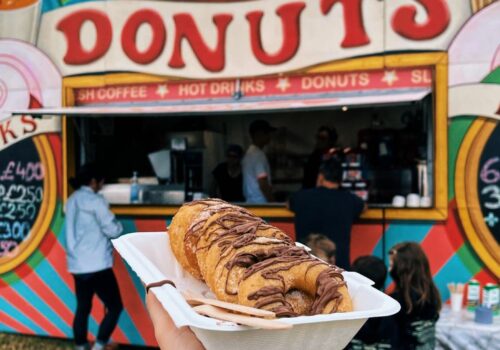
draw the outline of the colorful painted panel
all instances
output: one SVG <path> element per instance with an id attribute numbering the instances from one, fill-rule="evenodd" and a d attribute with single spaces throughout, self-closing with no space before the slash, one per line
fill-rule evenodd
<path id="1" fill-rule="evenodd" d="M 334 42 L 340 53 L 331 51 L 319 58 L 304 56 L 308 60 L 281 65 L 280 72 L 333 58 L 341 58 L 382 51 L 386 49 L 417 50 L 439 49 L 448 52 L 449 62 L 439 63 L 449 72 L 450 110 L 448 157 L 448 213 L 446 221 L 372 221 L 356 224 L 352 232 L 351 259 L 370 254 L 386 259 L 388 250 L 400 241 L 415 241 L 421 244 L 430 260 L 431 270 L 443 299 L 448 300 L 447 282 L 465 282 L 474 277 L 483 284 L 498 281 L 498 271 L 482 253 L 489 251 L 480 237 L 471 236 L 471 232 L 486 232 L 498 245 L 498 170 L 499 127 L 495 121 L 485 123 L 479 114 L 498 120 L 499 43 L 493 33 L 498 33 L 500 3 L 488 0 L 434 1 L 395 0 L 385 2 L 390 10 L 385 22 L 372 18 L 366 21 L 368 37 L 373 43 L 353 53 L 342 46 L 342 31 L 335 32 Z M 0 41 L 0 219 L 0 331 L 70 338 L 72 321 L 76 305 L 72 276 L 67 272 L 64 235 L 65 229 L 62 197 L 63 149 L 59 126 L 53 119 L 11 118 L 4 112 L 16 108 L 59 107 L 63 96 L 61 75 L 55 66 L 34 44 L 40 42 L 54 52 L 65 53 L 64 41 L 53 47 L 47 37 L 37 38 L 41 13 L 72 12 L 70 5 L 84 1 L 25 0 L 17 2 L 6 0 L 0 7 L 0 37 L 17 39 Z M 114 268 L 126 308 L 112 337 L 115 342 L 143 345 L 155 345 L 154 335 L 144 304 L 144 289 L 134 272 L 116 255 Z M 412 5 L 407 13 L 432 18 L 438 13 L 442 14 L 438 28 L 424 21 L 418 32 L 438 30 L 436 41 L 407 37 L 413 34 L 407 30 L 415 16 L 394 26 L 389 15 L 398 16 L 403 5 Z M 120 217 L 126 233 L 164 230 L 171 218 L 157 216 L 152 218 Z M 489 135 L 477 149 L 477 166 L 470 176 L 473 181 L 466 182 L 466 164 L 484 124 L 490 124 Z M 96 298 L 90 321 L 90 332 L 93 338 L 104 313 L 103 304 Z M 324 4 L 322 18 L 326 20 L 330 11 L 341 22 L 341 10 L 333 13 L 331 1 L 317 1 Z M 294 237 L 292 221 L 270 221 Z M 131 64 L 118 47 L 101 55 L 117 54 L 128 68 Z M 271 64 L 258 64 L 262 72 L 279 71 Z M 127 49 L 134 59 L 142 58 L 133 45 Z M 104 7 L 100 1 L 76 8 Z M 203 70 L 192 54 L 187 65 L 194 63 L 199 71 Z M 388 32 L 391 37 L 384 48 L 382 32 Z M 88 73 L 96 67 L 79 67 L 75 71 Z M 369 3 L 377 11 L 381 11 L 385 3 Z M 276 9 L 267 4 L 263 9 L 274 16 Z M 259 57 L 272 58 L 261 46 Z M 163 69 L 169 64 L 166 59 L 155 63 Z M 54 14 L 46 23 L 55 24 L 58 15 Z M 64 33 L 55 30 L 51 35 L 64 37 Z M 443 11 L 447 4 L 457 11 Z M 416 2 L 422 5 L 412 13 Z M 470 205 L 475 197 L 478 206 Z M 481 98 L 485 101 L 479 105 L 475 102 Z M 336 6 L 348 6 L 345 1 Z M 62 53 L 56 60 L 64 60 Z M 473 102 L 463 103 L 469 97 Z M 257 70 L 249 75 L 259 75 Z"/>

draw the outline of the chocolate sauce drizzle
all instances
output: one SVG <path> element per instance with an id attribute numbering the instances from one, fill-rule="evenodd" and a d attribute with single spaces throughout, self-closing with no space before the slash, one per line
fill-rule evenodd
<path id="1" fill-rule="evenodd" d="M 342 300 L 343 296 L 338 290 L 338 288 L 346 284 L 340 271 L 336 269 L 326 269 L 320 273 L 317 279 L 316 295 L 311 308 L 311 314 L 317 314 L 322 313 L 327 305 L 332 301 L 334 302 L 331 313 L 336 312 Z"/>
<path id="2" fill-rule="evenodd" d="M 280 272 L 289 270 L 295 266 L 305 263 L 307 264 L 306 275 L 313 267 L 324 264 L 326 268 L 318 275 L 316 289 L 316 294 L 309 314 L 313 315 L 322 313 L 330 302 L 334 301 L 330 313 L 336 312 L 342 300 L 342 295 L 337 289 L 346 284 L 341 274 L 342 269 L 329 265 L 322 261 L 312 256 L 301 247 L 291 247 L 279 247 L 275 253 L 277 257 L 262 261 L 253 265 L 247 269 L 243 277 L 243 280 L 247 279 L 254 274 L 259 272 L 264 279 L 279 281 L 282 287 L 264 287 L 248 296 L 248 300 L 258 300 L 254 307 L 260 308 L 274 303 L 281 304 L 278 310 L 274 310 L 278 316 L 283 317 L 294 312 L 291 306 L 285 301 L 285 295 L 288 291 L 283 277 Z"/>
<path id="3" fill-rule="evenodd" d="M 215 243 L 221 250 L 216 268 L 226 258 L 234 254 L 223 266 L 227 271 L 227 277 L 225 283 L 225 293 L 233 295 L 238 294 L 228 290 L 229 275 L 234 267 L 246 268 L 242 281 L 259 272 L 264 279 L 280 281 L 281 286 L 266 286 L 249 295 L 247 299 L 255 301 L 254 306 L 258 308 L 266 307 L 281 317 L 293 317 L 298 315 L 287 301 L 285 296 L 287 292 L 285 281 L 281 273 L 303 263 L 307 264 L 306 274 L 315 266 L 322 265 L 326 267 L 318 276 L 316 282 L 316 294 L 309 314 L 319 314 L 324 312 L 326 307 L 333 301 L 330 312 L 336 312 L 342 300 L 342 294 L 337 290 L 346 283 L 341 274 L 342 270 L 326 263 L 310 255 L 305 249 L 295 246 L 287 235 L 280 230 L 268 224 L 262 219 L 252 214 L 246 209 L 229 204 L 219 199 L 197 200 L 186 204 L 191 206 L 200 204 L 204 207 L 190 225 L 185 236 L 185 244 L 195 250 L 190 252 L 186 249 L 186 254 L 195 254 L 201 250 L 209 250 Z M 240 249 L 252 245 L 257 246 L 249 251 L 235 252 Z M 220 214 L 218 218 L 214 220 L 207 227 L 207 223 L 214 214 Z M 265 230 L 267 239 L 259 239 L 260 232 Z M 207 235 L 203 238 L 207 244 L 202 247 L 199 242 L 202 235 Z"/>

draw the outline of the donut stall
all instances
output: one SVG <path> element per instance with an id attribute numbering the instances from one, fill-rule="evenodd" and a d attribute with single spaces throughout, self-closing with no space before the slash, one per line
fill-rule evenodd
<path id="1" fill-rule="evenodd" d="M 238 205 L 288 234 L 284 239 L 296 240 L 294 214 L 289 208 L 290 197 L 301 189 L 315 187 L 320 163 L 325 154 L 343 154 L 340 187 L 360 197 L 367 207 L 352 227 L 349 254 L 351 262 L 360 256 L 373 255 L 389 264 L 388 252 L 397 242 L 417 241 L 429 259 L 431 274 L 445 305 L 450 302 L 449 282 L 498 284 L 500 273 L 500 42 L 500 1 L 488 0 L 339 0 L 163 1 L 0 0 L 0 331 L 72 339 L 72 321 L 76 303 L 73 279 L 67 270 L 65 250 L 65 205 L 73 190 L 69 182 L 86 162 L 98 164 L 107 177 L 101 192 L 126 233 L 164 232 L 184 202 L 217 197 Z M 113 267 L 125 306 L 111 340 L 117 343 L 150 346 L 157 344 L 144 301 L 145 289 L 136 271 L 116 251 Z M 273 131 L 264 149 L 269 165 L 270 196 L 264 201 L 251 201 L 241 186 L 230 177 L 218 178 L 222 164 L 239 174 L 241 158 L 252 149 L 251 131 L 259 125 Z M 105 308 L 96 297 L 88 330 L 95 337 Z M 394 288 L 390 278 L 385 287 Z"/>

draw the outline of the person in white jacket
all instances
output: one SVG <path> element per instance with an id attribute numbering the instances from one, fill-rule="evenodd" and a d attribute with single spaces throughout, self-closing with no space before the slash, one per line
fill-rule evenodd
<path id="1" fill-rule="evenodd" d="M 98 296 L 106 307 L 106 313 L 100 325 L 96 341 L 91 350 L 103 350 L 109 340 L 112 333 L 116 326 L 123 307 L 117 282 L 112 269 L 113 261 L 111 239 L 119 236 L 124 230 L 111 211 L 107 202 L 98 192 L 102 187 L 104 182 L 104 176 L 94 164 L 85 164 L 79 171 L 76 177 L 71 179 L 70 183 L 76 190 L 68 199 L 66 206 L 66 218 L 65 233 L 68 270 L 74 276 L 77 305 L 73 325 L 74 338 L 77 350 L 88 350 L 90 346 L 87 338 L 88 322 L 94 294 Z"/>

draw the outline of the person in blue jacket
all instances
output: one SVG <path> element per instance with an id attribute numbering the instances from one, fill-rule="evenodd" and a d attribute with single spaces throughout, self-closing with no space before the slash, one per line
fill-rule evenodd
<path id="1" fill-rule="evenodd" d="M 116 326 L 123 307 L 118 284 L 112 269 L 113 261 L 111 239 L 119 236 L 124 230 L 111 211 L 107 202 L 98 192 L 102 187 L 104 182 L 104 176 L 98 167 L 93 164 L 85 164 L 78 172 L 76 178 L 71 178 L 70 183 L 76 190 L 68 199 L 66 205 L 66 228 L 65 233 L 68 270 L 74 277 L 77 306 L 73 324 L 74 339 L 77 350 L 86 350 L 91 348 L 87 338 L 88 326 L 88 319 L 91 312 L 93 295 L 97 295 L 106 307 L 106 313 L 99 327 L 97 338 L 92 350 L 104 349 L 109 340 L 112 333 Z"/>

